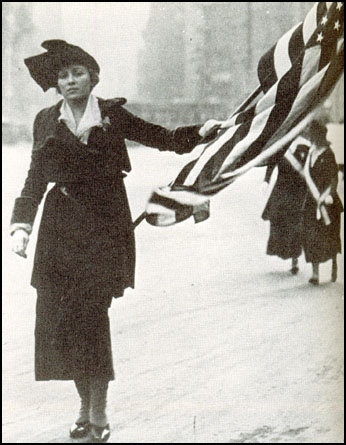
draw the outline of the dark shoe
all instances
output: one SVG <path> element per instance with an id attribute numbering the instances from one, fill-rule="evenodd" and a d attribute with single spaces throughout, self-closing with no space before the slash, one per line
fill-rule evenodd
<path id="1" fill-rule="evenodd" d="M 77 422 L 72 425 L 70 429 L 70 437 L 74 439 L 77 439 L 86 437 L 89 433 L 90 429 L 90 425 L 89 421 L 85 421 L 87 422 Z"/>
<path id="2" fill-rule="evenodd" d="M 107 442 L 110 436 L 110 428 L 109 424 L 104 427 L 100 427 L 95 425 L 91 425 L 91 439 L 95 442 Z"/>
<path id="3" fill-rule="evenodd" d="M 297 266 L 293 266 L 290 270 L 290 271 L 292 275 L 296 275 L 299 271 L 299 268 Z"/>
<path id="4" fill-rule="evenodd" d="M 312 278 L 309 280 L 309 284 L 310 283 L 313 285 L 318 286 L 319 284 L 319 279 L 317 278 Z"/>

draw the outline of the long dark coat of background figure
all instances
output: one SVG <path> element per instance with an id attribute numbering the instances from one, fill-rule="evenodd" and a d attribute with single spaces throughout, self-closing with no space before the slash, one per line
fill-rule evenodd
<path id="1" fill-rule="evenodd" d="M 326 206 L 331 222 L 328 226 L 321 219 L 317 219 L 316 214 L 317 207 L 316 202 L 309 192 L 304 204 L 303 213 L 303 246 L 307 262 L 318 263 L 324 262 L 336 257 L 337 254 L 341 252 L 340 223 L 343 210 L 343 205 L 337 193 L 338 173 L 338 168 L 334 154 L 329 147 L 319 156 L 314 165 L 310 167 L 310 175 L 320 192 L 326 190 L 329 185 L 333 185 L 331 195 L 333 199 L 333 203 Z"/>
<path id="2" fill-rule="evenodd" d="M 302 252 L 302 210 L 308 191 L 305 181 L 300 175 L 289 163 L 283 156 L 277 164 L 278 168 L 278 173 L 276 182 L 262 215 L 262 219 L 270 221 L 270 233 L 267 246 L 267 254 L 277 256 L 283 259 L 298 258 Z M 268 165 L 265 180 L 268 182 L 275 166 L 275 163 Z M 305 158 L 309 147 L 305 147 L 307 150 L 300 150 L 300 155 Z"/>
<path id="3" fill-rule="evenodd" d="M 11 223 L 33 224 L 38 208 L 49 182 L 57 183 L 46 196 L 37 242 L 31 283 L 38 291 L 35 335 L 36 339 L 35 368 L 37 380 L 64 379 L 73 379 L 81 374 L 85 375 L 102 374 L 112 379 L 113 375 L 109 325 L 107 310 L 113 297 L 122 296 L 126 287 L 134 287 L 135 259 L 135 244 L 131 215 L 123 179 L 131 168 L 124 139 L 128 139 L 162 150 L 170 150 L 180 154 L 188 152 L 202 139 L 198 133 L 200 126 L 182 127 L 173 131 L 148 123 L 133 115 L 123 108 L 124 100 L 98 100 L 104 124 L 103 128 L 93 127 L 86 146 L 81 143 L 58 118 L 61 102 L 54 106 L 43 110 L 37 115 L 34 126 L 34 142 L 31 165 L 21 196 L 15 202 Z"/>

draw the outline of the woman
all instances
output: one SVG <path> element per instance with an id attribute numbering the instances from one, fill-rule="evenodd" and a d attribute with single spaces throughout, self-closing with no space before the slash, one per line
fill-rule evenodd
<path id="1" fill-rule="evenodd" d="M 311 183 L 317 187 L 320 197 L 318 204 L 311 194 L 313 193 L 308 193 L 303 208 L 303 232 L 302 243 L 305 253 L 306 261 L 312 263 L 313 274 L 309 282 L 314 285 L 319 285 L 319 264 L 332 259 L 332 272 L 331 279 L 334 283 L 337 278 L 337 254 L 341 252 L 340 225 L 341 214 L 344 210 L 340 199 L 337 193 L 338 175 L 338 168 L 333 151 L 331 150 L 330 145 L 326 138 L 327 132 L 327 128 L 315 119 L 310 125 L 308 132 L 311 143 L 307 159 L 306 172 L 307 184 Z M 324 219 L 321 214 L 321 204 L 326 209 L 328 217 Z"/>
<path id="2" fill-rule="evenodd" d="M 114 378 L 108 312 L 113 297 L 121 297 L 127 287 L 134 287 L 135 249 L 132 222 L 123 179 L 131 169 L 124 139 L 128 139 L 163 150 L 171 150 L 180 154 L 188 152 L 205 137 L 214 132 L 219 123 L 210 120 L 203 126 L 184 127 L 171 131 L 139 119 L 124 109 L 125 99 L 102 100 L 92 95 L 91 91 L 98 82 L 100 69 L 94 58 L 80 48 L 60 40 L 53 40 L 42 43 L 47 52 L 24 60 L 31 75 L 44 91 L 54 86 L 63 97 L 63 101 L 38 113 L 34 125 L 34 141 L 31 165 L 20 197 L 16 199 L 11 221 L 14 252 L 24 257 L 37 210 L 49 182 L 56 184 L 47 194 L 38 236 L 31 283 L 37 290 L 35 338 L 35 380 L 74 380 L 81 399 L 81 407 L 78 417 L 69 432 L 72 438 L 86 437 L 90 431 L 93 441 L 106 441 L 111 434 L 105 409 L 108 384 Z"/>
<path id="3" fill-rule="evenodd" d="M 277 181 L 262 216 L 266 220 L 270 220 L 270 235 L 266 252 L 270 255 L 276 255 L 284 259 L 292 258 L 291 274 L 298 273 L 298 258 L 304 249 L 306 261 L 312 263 L 312 275 L 309 282 L 314 285 L 319 285 L 319 263 L 332 259 L 332 281 L 335 282 L 337 278 L 337 253 L 341 252 L 340 227 L 340 215 L 343 209 L 340 199 L 336 192 L 338 177 L 338 167 L 333 153 L 326 138 L 327 128 L 314 119 L 303 135 L 306 143 L 298 144 L 294 152 L 295 162 L 299 164 L 304 174 L 299 173 L 283 156 L 278 163 L 278 174 Z M 328 213 L 329 222 L 321 217 L 320 209 L 322 204 Z M 268 182 L 275 163 L 268 167 L 265 181 Z M 320 196 L 319 203 L 313 195 L 314 188 Z"/>
<path id="4" fill-rule="evenodd" d="M 276 182 L 262 215 L 262 219 L 270 221 L 270 233 L 267 246 L 267 254 L 280 257 L 285 260 L 291 259 L 291 272 L 294 276 L 299 272 L 298 259 L 302 252 L 302 241 L 301 237 L 302 223 L 302 208 L 305 197 L 307 193 L 307 187 L 305 181 L 300 175 L 284 157 L 281 157 L 277 164 L 273 162 L 267 168 L 265 180 L 268 184 L 276 164 L 278 168 L 278 173 Z M 295 155 L 300 162 L 304 162 L 308 149 L 305 145 L 298 145 L 295 151 Z"/>

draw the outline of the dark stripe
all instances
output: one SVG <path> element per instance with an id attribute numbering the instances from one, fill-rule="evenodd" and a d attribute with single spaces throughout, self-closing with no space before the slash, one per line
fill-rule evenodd
<path id="1" fill-rule="evenodd" d="M 278 79 L 276 73 L 274 65 L 274 54 L 276 46 L 275 44 L 260 60 L 258 66 L 257 73 L 258 71 L 258 76 L 262 89 L 265 93 L 276 83 Z"/>
<path id="2" fill-rule="evenodd" d="M 195 165 L 198 161 L 201 155 L 196 159 L 194 160 L 189 163 L 181 170 L 179 174 L 174 181 L 174 185 L 183 185 L 187 177 Z M 226 130 L 220 130 L 216 138 L 208 143 L 204 149 L 204 151 L 218 139 Z"/>
<path id="3" fill-rule="evenodd" d="M 236 119 L 235 124 L 238 125 L 249 121 L 252 120 L 255 115 L 256 105 L 254 105 L 254 106 L 243 112 L 238 115 Z"/>
<path id="4" fill-rule="evenodd" d="M 336 9 L 335 1 L 329 10 L 328 17 L 328 23 L 327 27 L 320 28 L 322 33 L 323 31 L 324 38 L 321 45 L 321 57 L 320 62 L 319 69 L 323 69 L 330 61 L 335 54 L 337 45 L 337 40 L 340 35 L 340 31 L 338 32 L 334 29 L 335 22 L 338 20 L 340 24 L 340 29 L 341 31 L 343 24 L 344 18 L 342 13 Z"/>
<path id="5" fill-rule="evenodd" d="M 291 110 L 293 104 L 298 93 L 301 75 L 302 64 L 304 55 L 303 33 L 302 26 L 299 26 L 292 35 L 289 44 L 290 58 L 294 63 L 291 69 L 283 76 L 279 82 L 276 97 L 276 104 L 269 117 L 261 134 L 235 162 L 232 167 L 232 171 L 243 166 L 260 154 L 263 148 L 268 141 L 274 134 L 287 117 Z M 245 133 L 251 132 L 251 128 L 247 128 Z"/>
<path id="6" fill-rule="evenodd" d="M 250 159 L 252 159 L 260 153 L 263 147 L 281 125 L 289 114 L 298 93 L 301 76 L 302 65 L 304 56 L 303 31 L 302 25 L 296 29 L 291 38 L 289 44 L 289 53 L 293 64 L 290 70 L 282 77 L 278 83 L 275 106 L 271 113 L 263 131 L 257 140 L 249 147 L 248 151 L 244 154 L 243 159 L 240 165 L 244 165 L 249 159 L 248 153 L 250 155 Z M 297 49 L 293 48 L 297 45 Z"/>
<path id="7" fill-rule="evenodd" d="M 326 2 L 320 2 L 318 3 L 317 12 L 317 23 L 319 24 L 324 16 L 327 14 L 327 7 Z"/>
<path id="8" fill-rule="evenodd" d="M 339 54 L 334 57 L 328 69 L 323 78 L 316 95 L 316 103 L 320 103 L 323 99 L 327 97 L 334 87 L 339 78 L 344 70 L 344 45 Z"/>
<path id="9" fill-rule="evenodd" d="M 185 166 L 180 172 L 176 179 L 174 181 L 174 185 L 176 185 L 183 184 L 190 172 L 198 160 L 199 158 L 195 159 L 197 160 L 192 161 Z"/>
<path id="10" fill-rule="evenodd" d="M 177 177 L 174 182 L 174 186 L 184 183 L 187 177 L 199 159 L 192 161 L 185 166 L 181 171 Z M 235 122 L 235 126 L 252 120 L 255 114 L 256 104 L 248 110 L 246 110 L 238 115 Z M 207 146 L 208 147 L 219 139 L 219 137 L 223 135 L 227 130 L 226 128 L 224 131 L 219 132 L 218 137 Z M 220 151 L 218 151 L 215 156 L 219 157 L 223 155 L 219 155 Z M 241 139 L 239 137 L 238 141 Z M 233 140 L 235 134 L 232 139 Z"/>
<path id="11" fill-rule="evenodd" d="M 304 56 L 303 26 L 301 24 L 293 33 L 289 42 L 288 49 L 292 65 L 291 69 L 280 79 L 277 90 L 275 107 L 272 111 L 262 132 L 258 138 L 250 145 L 246 151 L 234 164 L 232 170 L 234 170 L 244 165 L 261 153 L 263 147 L 274 134 L 290 113 L 293 104 L 298 93 L 301 76 L 302 65 Z"/>
<path id="12" fill-rule="evenodd" d="M 290 112 L 295 99 L 299 90 L 299 88 L 304 50 L 302 26 L 299 26 L 292 35 L 289 44 L 290 57 L 294 63 L 292 67 L 281 79 L 278 84 L 276 99 L 276 104 L 269 117 L 261 134 L 233 164 L 231 172 L 246 164 L 260 154 L 265 145 L 284 121 Z M 224 161 L 237 143 L 247 136 L 251 129 L 252 120 L 243 124 L 237 131 L 230 141 L 225 144 L 208 162 L 200 173 L 194 185 L 195 190 L 199 190 L 203 189 L 204 185 L 212 180 L 222 167 Z"/>
<path id="13" fill-rule="evenodd" d="M 288 47 L 288 51 L 292 65 L 300 61 L 301 59 L 301 54 L 304 52 L 305 48 L 303 36 L 303 25 L 300 25 L 294 32 L 291 37 Z"/>
<path id="14" fill-rule="evenodd" d="M 246 137 L 249 132 L 251 127 L 252 121 L 249 121 L 240 126 L 230 140 L 224 144 L 206 164 L 198 176 L 194 184 L 194 188 L 197 190 L 207 182 L 210 182 L 216 175 L 220 170 L 225 160 L 231 152 L 235 145 Z"/>
<path id="15" fill-rule="evenodd" d="M 157 204 L 174 211 L 179 212 L 184 211 L 187 209 L 193 210 L 193 206 L 184 205 L 177 202 L 172 199 L 165 197 L 162 196 L 156 193 L 152 193 L 154 194 L 150 197 L 149 203 Z"/>

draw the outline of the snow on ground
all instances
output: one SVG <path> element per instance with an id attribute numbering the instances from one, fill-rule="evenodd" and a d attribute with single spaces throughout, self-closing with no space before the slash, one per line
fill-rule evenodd
<path id="1" fill-rule="evenodd" d="M 127 292 L 125 297 L 114 301 L 110 310 L 114 362 L 117 378 L 110 386 L 108 412 L 112 428 L 110 443 L 343 443 L 343 256 L 339 256 L 340 275 L 336 284 L 329 283 L 331 262 L 321 266 L 321 285 L 316 288 L 307 284 L 311 268 L 300 258 L 301 272 L 296 276 L 289 275 L 289 263 L 265 255 L 269 227 L 260 217 L 267 197 L 262 191 L 263 167 L 250 172 L 211 200 L 211 219 L 196 225 L 190 220 L 168 228 L 153 227 L 144 222 L 136 229 L 137 249 L 136 289 Z M 3 148 L 3 443 L 69 443 L 68 430 L 78 409 L 78 399 L 72 382 L 35 382 L 33 370 L 35 291 L 29 285 L 39 214 L 29 247 L 27 261 L 11 253 L 7 229 L 14 198 L 21 189 L 30 160 L 30 148 L 17 146 Z M 169 183 L 190 157 L 139 147 L 130 149 L 133 170 L 126 181 L 133 218 L 137 217 L 144 209 L 147 198 L 154 187 Z M 343 181 L 338 189 L 343 199 Z"/>

